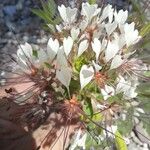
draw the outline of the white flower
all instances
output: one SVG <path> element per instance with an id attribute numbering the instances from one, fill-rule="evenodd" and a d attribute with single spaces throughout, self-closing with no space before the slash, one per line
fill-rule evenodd
<path id="1" fill-rule="evenodd" d="M 60 15 L 64 22 L 70 24 L 75 22 L 76 21 L 77 9 L 78 8 L 73 8 L 73 9 L 69 7 L 65 7 L 63 4 L 60 6 L 58 6 L 58 10 L 60 14 Z"/>
<path id="2" fill-rule="evenodd" d="M 126 23 L 124 26 L 124 30 L 125 38 L 127 46 L 131 46 L 129 45 L 134 44 L 139 40 L 138 31 L 139 30 L 134 30 L 135 23 L 133 22 L 130 24 Z"/>
<path id="3" fill-rule="evenodd" d="M 99 8 L 96 8 L 99 6 L 97 4 L 91 5 L 88 3 L 82 3 L 82 9 L 81 14 L 85 16 L 86 16 L 87 21 L 90 22 L 92 18 L 98 14 L 98 12 L 99 14 L 101 9 Z"/>
<path id="4" fill-rule="evenodd" d="M 110 97 L 113 96 L 114 96 L 115 92 L 114 88 L 110 86 L 106 85 L 105 86 L 102 90 L 101 88 L 101 93 L 103 96 L 105 101 L 106 100 Z"/>
<path id="5" fill-rule="evenodd" d="M 100 40 L 99 40 L 96 38 L 94 38 L 93 42 L 90 44 L 92 44 L 92 48 L 93 50 L 96 54 L 96 60 L 98 60 L 100 52 L 101 52 L 101 44 Z"/>
<path id="6" fill-rule="evenodd" d="M 109 60 L 110 60 L 118 53 L 119 49 L 118 43 L 114 40 L 115 41 L 109 41 L 107 47 L 105 51 L 105 57 L 107 63 Z"/>
<path id="7" fill-rule="evenodd" d="M 94 70 L 92 66 L 88 67 L 87 65 L 83 65 L 80 71 L 80 81 L 81 89 L 82 89 L 93 79 L 94 75 Z"/>
<path id="8" fill-rule="evenodd" d="M 73 40 L 70 36 L 66 38 L 64 38 L 63 43 L 64 51 L 66 55 L 67 56 L 68 56 L 72 49 L 73 44 Z"/>
<path id="9" fill-rule="evenodd" d="M 75 41 L 78 37 L 78 36 L 80 33 L 80 29 L 78 28 L 73 27 L 70 32 L 72 33 L 70 33 L 73 40 Z"/>
<path id="10" fill-rule="evenodd" d="M 83 40 L 79 45 L 78 53 L 78 57 L 82 55 L 83 52 L 87 49 L 89 44 L 88 41 L 89 40 Z"/>
<path id="11" fill-rule="evenodd" d="M 127 19 L 128 15 L 128 11 L 126 10 L 127 11 L 119 10 L 118 14 L 116 10 L 114 13 L 115 21 L 116 22 L 119 24 L 124 24 Z"/>
<path id="12" fill-rule="evenodd" d="M 115 69 L 122 65 L 124 61 L 125 60 L 123 60 L 121 55 L 116 55 L 113 59 L 111 63 L 110 69 Z"/>
<path id="13" fill-rule="evenodd" d="M 57 39 L 53 40 L 51 37 L 48 41 L 47 48 L 47 53 L 50 60 L 51 61 L 54 59 L 59 49 L 59 43 Z"/>
<path id="14" fill-rule="evenodd" d="M 84 133 L 82 136 L 82 132 L 80 128 L 78 132 L 75 136 L 76 136 L 74 140 L 73 144 L 71 144 L 70 150 L 75 150 L 76 147 L 80 147 L 81 148 L 84 150 L 86 148 L 85 144 L 87 136 L 87 133 Z"/>

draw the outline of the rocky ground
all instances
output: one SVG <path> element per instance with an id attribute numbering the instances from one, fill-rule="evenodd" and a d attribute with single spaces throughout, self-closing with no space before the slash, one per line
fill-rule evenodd
<path id="1" fill-rule="evenodd" d="M 0 66 L 4 63 L 9 59 L 7 54 L 11 55 L 16 52 L 16 50 L 19 44 L 24 42 L 28 42 L 38 47 L 39 46 L 47 47 L 46 46 L 47 41 L 50 35 L 43 30 L 42 27 L 42 22 L 38 17 L 34 15 L 31 11 L 32 8 L 37 8 L 41 7 L 39 1 L 31 0 L 0 0 Z M 145 141 L 147 140 L 142 138 L 144 137 L 138 138 L 140 137 L 137 138 L 133 132 L 131 139 L 135 142 L 131 142 L 129 146 L 129 150 L 135 150 L 133 149 L 142 150 L 149 150 L 147 149 L 146 148 L 148 143 L 150 144 L 149 141 Z M 124 0 L 109 0 L 105 1 L 117 6 L 118 9 L 122 8 L 126 9 L 130 8 L 129 7 L 128 3 Z M 68 0 L 56 0 L 57 4 L 59 4 L 63 3 L 68 4 Z M 74 5 L 74 1 L 70 0 L 70 5 Z M 141 129 L 138 129 L 142 132 L 143 132 L 140 125 L 136 126 Z M 6 124 L 6 122 L 2 120 L 0 120 L 2 124 Z M 76 0 L 76 4 L 80 1 Z M 100 3 L 104 0 L 102 0 L 98 2 Z M 11 126 L 11 124 L 9 121 L 9 125 Z M 147 143 L 147 144 L 143 144 L 143 142 Z M 141 148 L 140 146 L 136 145 L 141 145 Z M 23 130 L 22 133 L 24 132 Z"/>

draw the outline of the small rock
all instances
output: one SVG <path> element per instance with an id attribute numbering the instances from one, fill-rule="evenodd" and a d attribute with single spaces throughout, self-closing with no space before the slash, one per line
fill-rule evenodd
<path id="1" fill-rule="evenodd" d="M 8 16 L 13 17 L 17 12 L 16 6 L 14 5 L 7 5 L 9 6 L 5 6 L 3 9 L 4 14 Z"/>
<path id="2" fill-rule="evenodd" d="M 22 19 L 20 22 L 21 25 L 25 26 L 31 23 L 31 18 L 24 18 L 26 19 Z"/>

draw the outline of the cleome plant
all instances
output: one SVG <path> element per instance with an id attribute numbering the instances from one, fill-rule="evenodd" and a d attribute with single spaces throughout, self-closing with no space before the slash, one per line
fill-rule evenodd
<path id="1" fill-rule="evenodd" d="M 150 81 L 148 74 L 149 66 L 140 59 L 137 54 L 138 49 L 137 44 L 142 38 L 135 26 L 134 22 L 127 23 L 128 13 L 127 9 L 118 11 L 109 4 L 101 8 L 91 0 L 90 3 L 82 3 L 81 11 L 77 8 L 65 7 L 64 5 L 56 6 L 53 1 L 49 1 L 47 5 L 43 4 L 43 10 L 33 10 L 33 12 L 45 20 L 47 26 L 51 32 L 51 36 L 48 40 L 47 47 L 44 49 L 35 50 L 29 43 L 21 44 L 18 47 L 17 54 L 10 56 L 14 66 L 12 70 L 3 69 L 1 72 L 1 86 L 10 87 L 5 90 L 8 99 L 14 102 L 21 107 L 14 113 L 13 119 L 24 123 L 28 130 L 34 130 L 44 123 L 48 117 L 54 112 L 61 115 L 60 121 L 64 122 L 63 128 L 55 140 L 49 144 L 49 148 L 53 149 L 61 135 L 64 135 L 62 149 L 95 149 L 99 150 L 104 149 L 128 150 L 127 146 L 130 142 L 129 137 L 136 123 L 144 117 L 149 112 L 143 106 L 150 102 L 146 98 L 143 100 L 140 90 L 140 82 Z M 39 149 L 49 140 L 53 127 L 45 137 L 37 149 Z M 76 130 L 72 132 L 71 140 L 68 143 L 69 133 L 69 129 L 73 124 L 77 126 Z M 24 89 L 19 91 L 15 90 L 15 86 L 23 83 Z M 145 124 L 144 128 L 150 133 L 149 127 Z M 52 15 L 48 19 L 48 12 Z"/>

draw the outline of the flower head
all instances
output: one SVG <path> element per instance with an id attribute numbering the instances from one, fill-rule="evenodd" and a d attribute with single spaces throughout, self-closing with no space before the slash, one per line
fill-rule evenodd
<path id="1" fill-rule="evenodd" d="M 27 43 L 20 46 L 17 52 L 17 64 L 22 72 L 24 81 L 31 81 L 36 89 L 26 89 L 27 93 L 34 94 L 30 97 L 35 97 L 31 103 L 35 103 L 42 108 L 42 110 L 45 108 L 53 109 L 63 116 L 68 124 L 71 125 L 73 118 L 82 124 L 83 131 L 79 130 L 71 147 L 72 150 L 79 146 L 86 150 L 86 138 L 90 135 L 99 138 L 95 134 L 100 134 L 107 138 L 107 136 L 115 138 L 117 127 L 118 116 L 123 112 L 128 112 L 127 110 L 133 108 L 129 104 L 130 101 L 134 101 L 138 94 L 136 89 L 139 84 L 138 78 L 145 69 L 144 63 L 133 55 L 137 51 L 133 51 L 131 48 L 140 38 L 138 30 L 135 29 L 135 23 L 126 23 L 128 12 L 123 10 L 118 11 L 110 5 L 100 9 L 97 4 L 82 3 L 81 11 L 76 8 L 65 7 L 64 5 L 58 6 L 58 9 L 62 22 L 54 27 L 57 32 L 48 41 L 46 50 L 33 50 L 31 46 Z M 81 132 L 86 130 L 93 133 L 91 134 L 83 133 Z M 4 80 L 2 73 L 1 74 L 2 79 L 0 82 L 2 84 Z M 43 100 L 41 100 L 43 93 L 46 93 Z M 51 93 L 54 93 L 55 98 L 51 98 Z M 142 113 L 142 109 L 135 109 L 137 111 Z M 66 135 L 68 129 L 64 129 Z M 36 99 L 40 99 L 38 103 Z M 126 111 L 121 111 L 122 108 Z"/>

